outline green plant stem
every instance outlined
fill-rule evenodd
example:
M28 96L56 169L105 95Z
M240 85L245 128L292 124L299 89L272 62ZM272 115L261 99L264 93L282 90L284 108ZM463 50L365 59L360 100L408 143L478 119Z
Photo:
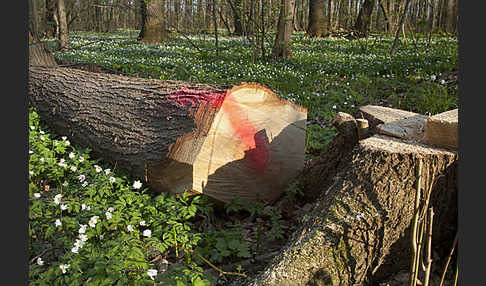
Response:
M432 243L432 235L433 217L434 215L433 208L429 208L429 223L428 236L427 255L427 263L424 280L424 286L428 286L429 284L430 274L432 262L431 255L432 249L431 251Z
M458 263L456 263L456 271L455 275L454 286L457 286L458 274Z
M449 264L455 249L455 247L458 241L458 232L456 232L456 233L452 247L448 256L448 258L443 271L441 279L439 286L442 286L444 281L445 277L448 267ZM457 273L457 270L456 271Z
M420 267L420 266L423 262L422 256L423 246L423 236L426 229L427 217L426 215L421 218L419 218L419 227L419 231L417 245L417 253L415 269L415 280L417 280Z
M418 255L417 250L417 232L418 226L419 210L419 206L421 190L422 163L422 159L419 159L417 170L417 180L415 200L414 209L414 219L412 233L412 242L413 258L411 262L411 268L410 279L409 286L416 286L416 268Z

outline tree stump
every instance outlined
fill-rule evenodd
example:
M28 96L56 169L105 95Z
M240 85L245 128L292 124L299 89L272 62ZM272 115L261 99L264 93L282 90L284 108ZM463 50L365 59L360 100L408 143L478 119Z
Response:
M450 244L457 228L456 186L457 172L457 155L455 151L433 147L410 140L405 140L384 135L375 135L358 142L349 154L348 159L338 164L338 170L331 180L321 186L321 194L313 206L312 211L303 217L301 225L294 233L281 253L274 258L264 271L249 281L238 280L232 285L277 285L281 286L314 285L356 285L371 284L374 279L385 274L385 269L408 269L411 260L410 229L414 212L418 162L422 159L422 189L431 187L433 177L440 179L433 186L431 200L435 212L433 242L434 246L447 240L446 246ZM316 170L308 175L315 178ZM323 168L321 164L314 168Z
M212 85L150 79L133 78L111 74L93 73L69 68L29 67L29 103L36 108L40 116L57 134L70 136L72 142L91 148L95 154L139 177L144 177L153 190L179 193L188 190L209 195L219 201L228 202L237 197L246 200L257 200L272 201L279 197L283 189L304 166L307 109L280 98L267 88L257 84L245 83L235 86Z
M357 122L354 117L346 113L339 112L332 121L333 126L338 130L338 133L324 150L320 153L318 158L304 169L298 177L297 181L299 185L304 191L306 200L314 202L322 192L322 186L328 186L340 168L348 162L350 153L358 142L358 129Z

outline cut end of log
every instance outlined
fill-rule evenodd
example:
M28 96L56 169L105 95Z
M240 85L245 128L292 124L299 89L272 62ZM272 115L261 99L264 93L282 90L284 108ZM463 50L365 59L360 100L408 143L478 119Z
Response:
M381 134L412 141L419 142L438 147L458 149L458 109L452 110L429 117L419 114L403 110L378 106L368 105L359 108L360 114L370 121L370 128L374 133Z
M453 156L456 153L447 149L440 148L436 148L432 146L423 143L403 140L399 138L392 137L385 135L376 134L376 135L361 141L359 143L362 147L366 149L373 150L390 153L409 154L432 155L444 154Z
M458 108L453 110L449 111L432 116L428 118L425 127L425 141L429 144L441 147L457 149L458 147Z
M407 140L419 141L423 141L424 133L424 127L427 120L427 116L419 114L415 114L415 115L383 124L376 125L376 129L378 133L395 137Z
M194 132L181 138L172 147L168 157L173 160L155 179L163 183L165 189L177 193L189 190L207 195L223 202L229 202L234 199L274 201L280 196L284 188L298 173L304 165L307 109L280 98L267 88L255 83L242 83L227 91L224 97L209 104L215 105L212 111L214 115L208 117L208 106L201 106L195 113L206 119L211 117L211 121L197 120L199 129L205 132ZM189 160L186 152L193 152L199 150L196 154L192 153Z

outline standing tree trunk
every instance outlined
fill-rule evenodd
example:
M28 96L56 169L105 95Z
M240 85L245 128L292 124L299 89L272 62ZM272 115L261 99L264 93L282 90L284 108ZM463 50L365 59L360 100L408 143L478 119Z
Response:
M233 199L273 201L281 195L284 188L304 166L306 129L305 125L307 110L287 100L283 100L268 89L257 84L242 84L235 87L126 77L59 67L30 67L29 69L29 101L43 119L60 135L67 135L72 142L90 148L95 154L140 178L144 178L154 191L169 191L177 193L188 191L205 194L220 201L229 202Z
M56 37L57 22L55 19L55 15L57 12L56 5L56 1L54 0L46 0L45 21L46 19L46 37L51 38Z
M326 0L309 0L309 19L307 31L306 35L309 37L323 37L326 33L325 24L326 26L325 13L325 4Z
M112 5L109 10L109 16L107 26L107 31L110 32L114 31L117 27L117 21L118 17L114 16L114 9ZM117 5L117 1L115 0L113 1L113 5Z
M184 3L184 30L189 31L190 31L192 22L192 2L189 0L185 0Z
M328 3L328 19L327 30L331 32L334 28L334 17L333 17L335 1L333 0L329 0Z
M58 11L59 31L59 47L60 49L64 49L68 47L68 37L66 13L65 9L64 0L58 0Z
M205 2L206 7L205 20L205 27L208 31L208 33L211 26L212 18L212 0L204 0Z
M308 9L309 1L305 0L302 0L301 17L302 24L300 25L304 28L302 29L306 29L308 24Z
M291 37L293 30L293 12L294 0L281 0L280 5L280 12L278 20L277 30L277 34L274 42L273 55L274 58L280 58L287 59L292 57L291 52Z
M96 6L94 8L94 12L93 16L94 18L93 20L96 33L97 32L101 32L102 30L102 11L100 5L101 5L100 0L96 0L95 2Z
M444 9L444 1L446 0L438 0L437 4L436 21L436 27L443 30Z
M394 13L393 6L394 8L393 1L391 0L386 0L386 13L389 25L388 26L388 33L392 35L395 30L395 20L396 16Z
M38 7L37 0L29 0L29 8L30 12L29 23L29 31L30 33L33 37L37 41L41 38L39 34L39 20L38 11L39 11Z
M215 2L218 0L212 0L212 15L214 32L215 40L215 45L216 55L218 58L219 54L219 50L218 33L218 28L216 14L216 7L217 3Z
M334 9L332 22L331 24L332 30L339 28L339 24L341 17L342 19L343 3L346 1L340 0L338 2L333 4L333 11Z
M233 17L234 30L233 34L237 36L239 36L243 35L243 29L241 20L241 16L242 0L237 0L233 1L231 0L227 0L229 4L232 11Z
M367 35L370 29L371 17L373 11L374 5L375 0L365 0L359 12L354 28L363 35Z
M379 0L379 5L382 11L384 18L385 21L384 30L389 33L391 28L392 23L391 25L390 14L389 16L388 11L383 4L383 0Z
M435 16L436 7L435 2L434 0L431 0L429 4L430 6L430 13L428 14L429 28L429 33L431 33L434 31L435 31L437 24L437 19Z
M375 27L375 31L379 31L380 30L381 18L381 8L379 2L378 5L376 7L376 14Z
M455 0L448 0L447 11L447 32L453 33L456 29L456 19L457 21L455 10L456 12L456 9Z
M168 40L168 34L165 28L164 14L163 9L163 0L151 0L147 3L143 0L140 1L141 7L142 20L141 23L142 27L138 38L142 43L147 44L152 44L161 43Z
M348 22L348 27L352 27L354 24L354 22L353 22L355 18L354 15L354 8L356 4L357 1L350 1L350 4L348 8L347 20Z
M203 2L204 1L200 0L197 3L197 14L198 20L197 22L198 26L198 30L199 30L203 27L204 21L204 15Z
M401 28L403 24L407 14L406 14L410 0L405 0L405 6L403 10L402 15L399 15L399 22L396 28L394 41L391 48L390 52L390 56L394 56L393 55L398 44L399 37Z

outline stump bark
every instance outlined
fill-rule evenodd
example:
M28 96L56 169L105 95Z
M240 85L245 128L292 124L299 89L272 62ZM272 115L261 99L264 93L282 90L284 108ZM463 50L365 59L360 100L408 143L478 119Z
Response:
M318 158L304 169L297 179L300 188L304 190L306 200L313 201L318 198L322 191L323 186L328 186L340 168L349 161L349 157L351 152L358 142L358 129L357 122L353 116L339 111L336 116L332 121L333 126L338 130L338 133L329 144L324 151L320 153Z
M228 202L237 197L249 200L260 199L273 202L281 193L283 188L297 175L304 163L306 109L286 100L281 99L267 88L256 84L245 83L235 86L214 85L136 78L57 67L37 67L31 66L29 70L29 103L36 108L40 116L57 134L68 135L74 143L91 148L95 154L139 177L144 177L154 191L169 191L177 193L187 190L208 195L220 201Z
M456 185L457 173L457 153L452 150L437 148L410 140L405 140L378 134L358 142L348 155L346 160L342 160L324 171L330 174L335 173L332 179L323 179L320 196L316 201L311 212L303 217L300 227L296 230L281 253L274 258L264 271L249 281L238 280L233 285L358 285L372 285L375 280L384 277L389 270L408 269L411 260L410 229L414 212L414 202L416 190L418 160L422 160L422 189L429 188L433 177L440 179L433 186L431 200L435 212L434 223L433 246L442 243L449 246L457 229ZM307 174L315 178L318 171L311 168ZM313 167L323 170L323 162ZM342 134L339 140L346 138Z

